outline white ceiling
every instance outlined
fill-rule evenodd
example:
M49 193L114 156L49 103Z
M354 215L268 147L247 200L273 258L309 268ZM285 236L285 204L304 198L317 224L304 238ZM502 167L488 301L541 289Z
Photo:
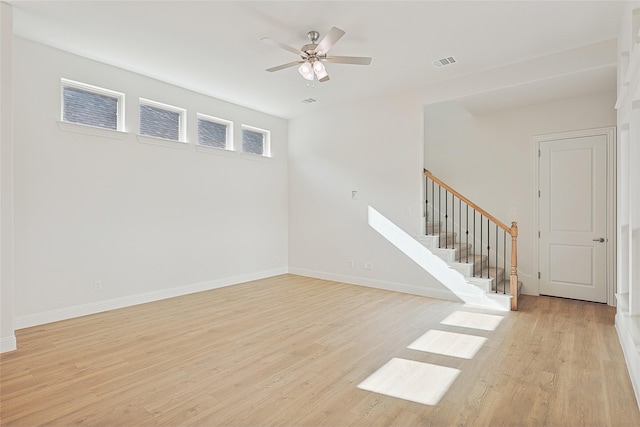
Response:
M623 4L615 1L467 1L232 1L75 1L9 1L14 7L14 31L16 35L149 76L221 99L288 119L320 109L357 101L379 94L410 89L610 39L617 38ZM371 66L326 64L332 80L310 86L299 75L295 67L269 74L264 69L298 59L295 55L260 40L266 36L297 48L307 43L306 32L316 30L323 36L334 25L347 33L331 50L331 55L372 56ZM446 56L454 56L459 63L439 69L433 68L432 61ZM593 77L600 83L615 87L615 73L599 73ZM586 78L585 82L573 91L588 90L595 80ZM300 101L310 96L318 103L305 104Z

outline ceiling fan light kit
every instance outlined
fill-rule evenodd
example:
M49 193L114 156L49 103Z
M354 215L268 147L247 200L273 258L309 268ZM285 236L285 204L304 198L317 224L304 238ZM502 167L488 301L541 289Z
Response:
M318 44L319 34L317 31L309 31L307 35L311 43L305 45L299 50L281 43L275 40L266 37L262 39L290 52L300 55L301 60L266 69L267 72L272 72L299 65L298 70L301 76L308 81L313 81L316 77L319 82L324 82L329 80L329 75L323 62L339 63L361 65L368 65L372 62L370 57L326 56L329 49L346 33L334 26Z
M310 63L308 62L303 62L298 69L299 73L307 80L314 80L314 72L312 67Z

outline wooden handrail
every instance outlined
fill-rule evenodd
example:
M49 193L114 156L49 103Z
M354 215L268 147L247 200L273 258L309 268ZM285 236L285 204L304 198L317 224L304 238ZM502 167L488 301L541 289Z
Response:
M504 230L511 234L511 227L506 226L506 225L483 209L476 204L442 181L436 177L429 171L426 169L424 169L424 174L428 177L447 190L456 196L471 207L483 215Z
M511 245L511 256L510 287L510 292L512 296L511 303L511 310L516 311L518 308L518 286L517 263L517 245L518 227L515 221L511 223L511 227L506 225L473 202L435 176L428 170L424 169L425 176L444 188L458 198L502 229L511 235L512 244Z

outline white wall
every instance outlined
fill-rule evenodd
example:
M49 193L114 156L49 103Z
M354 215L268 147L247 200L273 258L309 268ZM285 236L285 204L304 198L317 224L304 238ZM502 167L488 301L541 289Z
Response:
M14 332L14 292L13 217L13 147L12 66L13 39L12 28L12 7L6 3L0 1L0 165L0 308L0 352L14 350L16 346L16 340Z
M531 217L533 184L532 136L537 134L615 125L614 90L582 98L567 99L567 94L582 90L577 86L565 84L576 76L581 79L615 75L615 40L600 43L448 81L443 81L396 96L384 96L361 103L293 119L290 123L289 227L290 271L317 277L454 299L451 293L367 225L366 206L372 206L412 236L421 235L423 219L423 166L440 175L468 196L475 197L504 222L513 220L507 216L511 207L518 209L517 221L521 221L520 241L525 253L520 255L521 271L532 276L532 235ZM550 80L563 87L555 97L566 100L486 114L481 121L456 104L443 102L479 94L488 94L489 99L502 90L527 94L528 85L545 86ZM485 192L476 185L475 173L469 171L466 164L487 157L490 151L510 152L517 160L514 164L487 168L490 186L503 188L504 192ZM359 190L359 200L350 200L352 190ZM365 261L372 263L372 271L362 269ZM511 172L519 177L514 180L503 178ZM432 105L423 114L424 105Z
M287 260L287 121L211 98L129 72L22 39L15 38L14 98L15 120L15 314L18 328L72 316L286 272ZM126 99L126 137L122 140L65 131L59 129L61 77L125 93ZM270 130L273 159L238 154L224 155L204 153L194 149L197 112L233 121L238 145L241 123ZM139 96L188 109L189 149L177 149L137 142ZM102 281L103 291L94 291L94 281Z
M427 169L508 225L517 220L519 229L518 246L518 262L519 278L523 283L523 293L538 295L537 269L534 262L534 244L538 228L535 221L535 202L536 188L535 153L532 137L537 135L611 126L616 125L615 104L615 91L486 113L473 114L466 109L464 99L425 107L425 141L424 164ZM513 207L516 212L515 216L511 214Z
M423 204L422 195L422 159L423 155L421 105L412 93L375 99L362 103L324 111L291 120L289 128L289 260L290 272L351 283L393 289L444 298L456 299L452 294L369 225L367 212L370 205L410 235L417 236L421 233ZM358 191L358 200L351 200L353 190ZM364 262L371 262L371 271L364 268Z

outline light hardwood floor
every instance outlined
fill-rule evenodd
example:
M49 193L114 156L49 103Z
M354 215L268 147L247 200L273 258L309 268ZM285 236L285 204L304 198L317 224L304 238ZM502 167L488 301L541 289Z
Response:
M282 276L17 331L19 350L1 355L1 425L182 426L258 425L539 426L640 426L640 416L613 324L615 310L603 305L543 297L522 297L519 312L492 312L456 303L290 275ZM437 404L426 405L361 389L357 386L392 359L403 359L437 367L456 368L459 372ZM471 359L406 348L430 330L487 338ZM407 381L407 392L422 392L438 386L436 376L418 381ZM401 368L387 384L403 383ZM471 315L472 325L461 327L460 318ZM487 318L494 326L479 329ZM457 352L460 341L449 348Z

